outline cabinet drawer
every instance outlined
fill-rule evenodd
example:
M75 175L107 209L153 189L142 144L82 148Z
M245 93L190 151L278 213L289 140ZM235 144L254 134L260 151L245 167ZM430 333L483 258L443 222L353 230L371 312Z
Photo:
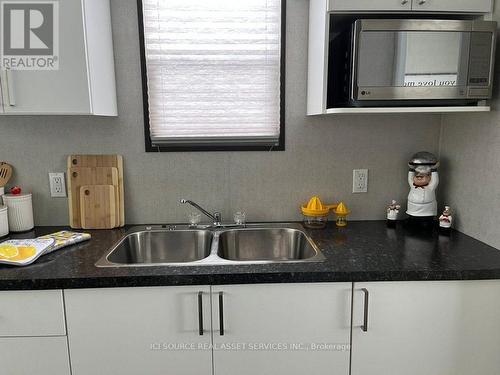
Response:
M66 334L64 316L64 312L62 295L62 291L58 290L51 290L47 291L4 291L0 292L0 337L25 336L60 336Z
M66 337L41 337L19 338L0 338L1 373L13 375L29 375L33 374L42 375L70 375L69 361L69 357Z
M364 11L374 12L376 11L380 12L385 11L407 11L411 10L411 0L376 0L378 1L370 0L328 0L328 11L340 11L338 12L353 11L357 12Z

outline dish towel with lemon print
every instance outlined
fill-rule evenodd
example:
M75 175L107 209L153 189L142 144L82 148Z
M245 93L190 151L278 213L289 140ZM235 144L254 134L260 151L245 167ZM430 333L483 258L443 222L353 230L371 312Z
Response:
M0 264L23 266L31 264L41 256L47 254L64 247L84 241L88 240L91 238L90 234L65 231L55 233L34 239L10 240L0 243Z

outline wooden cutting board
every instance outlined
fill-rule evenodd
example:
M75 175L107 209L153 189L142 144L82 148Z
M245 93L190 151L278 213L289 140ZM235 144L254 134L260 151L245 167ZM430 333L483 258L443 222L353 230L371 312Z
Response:
M87 185L113 185L115 192L115 214L116 218L115 222L119 223L119 184L118 169L113 167L74 167L68 169L68 175L70 215L70 226L73 228L81 228L80 191L80 187Z
M80 195L81 225L83 229L111 229L116 227L117 222L115 202L115 187L112 185L85 185L80 187Z
M122 155L69 155L67 162L68 170L73 167L115 167L118 171L118 182L119 220L116 225L122 227L125 225L124 196L124 182L123 159Z

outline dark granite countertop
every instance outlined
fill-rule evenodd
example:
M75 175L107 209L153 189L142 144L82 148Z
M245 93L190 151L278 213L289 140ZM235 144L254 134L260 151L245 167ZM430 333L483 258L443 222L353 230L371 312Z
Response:
M436 230L425 233L408 228L400 222L396 229L389 229L383 221L349 222L348 228L338 229L331 223L326 230L307 230L327 259L323 262L218 266L173 266L110 268L97 268L94 264L108 249L126 233L126 229L98 231L89 231L93 237L91 241L62 249L40 258L33 264L26 267L0 266L0 290L81 288L148 286L228 284L363 281L388 281L500 279L500 251L454 230L448 236L439 235ZM61 227L37 227L34 231L13 236L10 238L31 238L61 230Z

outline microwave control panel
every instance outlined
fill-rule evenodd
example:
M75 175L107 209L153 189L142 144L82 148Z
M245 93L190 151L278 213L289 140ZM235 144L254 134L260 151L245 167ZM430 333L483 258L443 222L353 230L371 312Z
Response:
M469 73L468 80L469 86L478 87L488 87L490 84L491 52L493 34L486 32L475 32L471 34L471 45L469 67Z

